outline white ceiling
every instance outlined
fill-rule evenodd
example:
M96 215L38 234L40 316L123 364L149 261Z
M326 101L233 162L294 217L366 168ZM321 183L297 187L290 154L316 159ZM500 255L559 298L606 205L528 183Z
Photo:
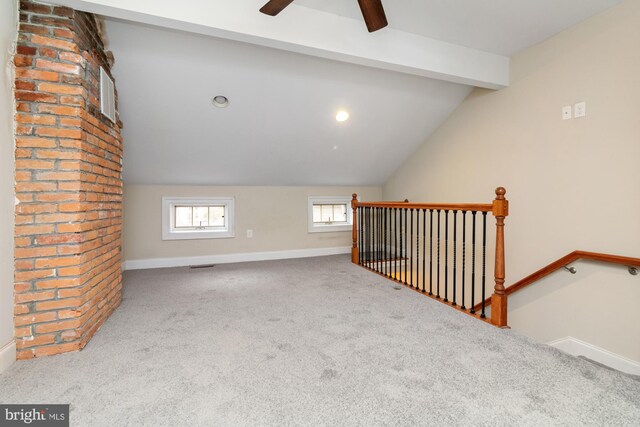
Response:
M383 0L389 27L458 45L508 56L539 42L618 3L623 0ZM357 0L296 0L295 4L355 19L362 19Z
M331 59L459 83L494 89L504 88L508 83L508 57L461 46L387 27L383 30L371 34L366 31L361 17L354 19L302 6L295 2L276 18L258 12L265 0L197 0L165 1L135 0L55 0L67 6L113 18L239 41Z
M167 184L273 185L381 185L468 94L471 87L334 61L210 37L107 20L107 35L116 59L114 71L118 89L125 147L124 179L128 183ZM213 107L211 98L219 93L230 98L230 106L224 109ZM343 107L352 115L347 122L337 123L334 115Z
M109 46L116 58L115 73L125 144L125 183L159 184L274 185L381 185L411 155L463 100L473 86L504 87L508 73L508 55L539 42L621 0L384 0L390 27L372 34L367 33L355 0L297 0L274 19L256 12L264 0L183 0L180 4L139 0L57 0L69 6L112 17L106 21ZM211 97L220 94L230 97L231 107L220 109L211 106ZM346 123L337 123L333 117L339 108L346 108L352 116Z

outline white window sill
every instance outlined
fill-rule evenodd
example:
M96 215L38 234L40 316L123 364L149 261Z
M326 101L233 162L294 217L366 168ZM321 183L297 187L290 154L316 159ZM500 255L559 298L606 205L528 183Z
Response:
M348 224L344 225L311 225L308 230L309 233L326 232L347 232L352 230L352 226Z
M233 231L206 231L191 230L187 231L172 231L167 233L163 233L163 240L187 240L204 239L227 238L231 238L235 237Z

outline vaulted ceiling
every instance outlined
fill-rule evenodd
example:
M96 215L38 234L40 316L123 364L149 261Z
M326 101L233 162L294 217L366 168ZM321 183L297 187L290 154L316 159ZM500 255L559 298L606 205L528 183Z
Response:
M257 11L266 0L184 0L180 2L150 2L143 0L61 0L57 3L104 15L109 46L117 60L114 68L125 141L125 183L157 184L276 185L381 185L412 154L462 101L474 86L498 89L508 85L508 57L613 5L621 0L421 0L383 1L390 26L370 35L365 29L356 0L297 0L277 17L264 16ZM216 108L211 101L215 95L226 95L230 101L228 108ZM347 122L337 122L334 115L342 108L351 114Z
M121 117L124 123L126 182L141 183L271 185L305 185L382 184L467 95L468 86L349 64L243 43L116 22L108 22L107 27L111 46L116 57L115 74L118 85ZM217 95L225 95L229 100L228 108L216 108L211 99ZM350 119L341 123L334 118L341 108L349 112Z
M514 54L584 20L588 17L622 1L619 0L442 0L383 0L390 27L418 35L488 52L509 56ZM357 0L295 0L299 5L359 20L361 16Z

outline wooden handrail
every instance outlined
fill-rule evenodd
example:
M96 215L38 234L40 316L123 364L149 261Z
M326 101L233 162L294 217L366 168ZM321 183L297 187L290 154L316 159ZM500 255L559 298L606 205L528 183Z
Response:
M576 250L564 256L542 268L537 271L513 284L505 289L507 296L522 289L554 272L559 269L567 265L580 259L584 259L624 265L629 266L640 266L640 258L622 256ZM490 298L485 300L485 306L491 305ZM482 306L482 301L475 306L476 309Z
M396 204L405 203L409 203L409 200L407 199L403 199L405 200L397 201L384 201L379 203L391 203Z
M493 204L428 204L420 203L398 202L356 202L355 207L384 207L391 208L414 209L435 209L446 210L491 212L493 209Z

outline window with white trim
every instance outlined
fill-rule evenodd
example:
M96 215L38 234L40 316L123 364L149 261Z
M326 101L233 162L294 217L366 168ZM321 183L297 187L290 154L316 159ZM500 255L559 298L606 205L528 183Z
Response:
M234 198L188 198L162 197L162 240L169 240L225 238L234 237Z
M352 221L353 217L351 205L351 197L345 196L310 196L308 199L308 232L323 232L350 231L352 227Z

